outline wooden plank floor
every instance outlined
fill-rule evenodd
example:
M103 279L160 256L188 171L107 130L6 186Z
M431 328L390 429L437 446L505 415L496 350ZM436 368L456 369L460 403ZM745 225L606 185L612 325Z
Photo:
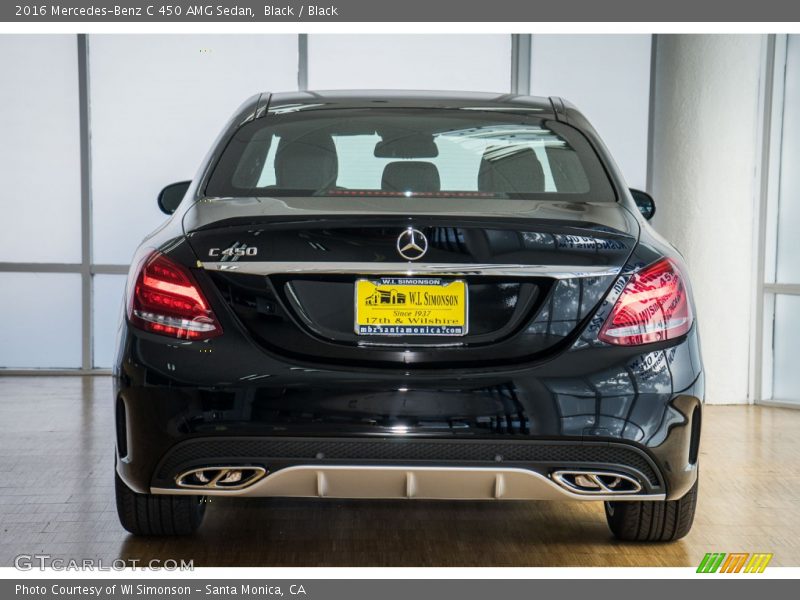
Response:
M667 545L619 543L610 538L600 503L511 502L507 503L468 502L293 500L276 499L216 500L210 504L203 528L193 538L141 539L130 536L118 525L113 496L113 425L109 377L0 377L0 566L12 565L15 555L41 553L69 559L193 559L196 566L695 566L706 552L774 552L773 565L800 566L800 411L767 407L711 406L706 408L701 456L702 473L698 516L687 539Z

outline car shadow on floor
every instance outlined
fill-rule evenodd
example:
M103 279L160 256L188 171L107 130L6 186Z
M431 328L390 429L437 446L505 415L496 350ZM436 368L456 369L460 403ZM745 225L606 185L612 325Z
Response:
M682 542L667 544L632 544L615 541L606 526L602 503L401 501L312 500L280 499L211 499L203 526L194 536L161 538L126 537L118 557L144 565L154 559L192 560L195 567L210 566L686 566L690 561Z

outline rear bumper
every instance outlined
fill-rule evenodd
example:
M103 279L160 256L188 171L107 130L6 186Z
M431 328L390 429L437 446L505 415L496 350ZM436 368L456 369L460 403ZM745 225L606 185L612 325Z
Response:
M520 482L519 474L523 473L532 478L521 488L536 491L543 487L545 492L554 488L563 493L566 488L554 484L553 474L565 469L573 471L589 470L618 473L638 482L641 495L662 496L666 495L666 485L654 460L644 451L630 444L589 441L554 441L527 439L504 440L373 438L218 437L188 439L171 448L160 462L151 481L151 491L160 493L181 492L176 483L176 475L196 469L217 465L263 468L269 476L245 490L202 490L203 494L217 492L227 495L277 495L268 484L278 473L293 472L298 485L276 487L302 491L286 495L333 496L338 492L324 492L329 486L312 487L309 481L325 480L335 482L357 475L362 483L344 496L355 497L461 497L454 489L456 481L473 491L476 485L484 491L469 498L514 497L511 493L498 495L487 482L495 476ZM402 493L402 480L409 477L426 483L427 492ZM554 497L584 499L584 495L560 493ZM436 472L448 481L442 480L441 490L435 485ZM540 479L548 480L549 486L536 486Z
M176 489L172 486L163 488L154 487L149 491L154 494L227 496L246 497L298 497L387 499L534 500L664 500L664 493L639 491L635 493L600 492L588 494L577 493L558 483L556 478L529 469L500 467L485 468L475 467L420 467L376 465L372 466L303 465L283 468L258 479L254 483L240 489Z
M298 473L291 488L306 491L295 495L321 495L307 483L321 478L337 488L356 471L362 477L379 473L376 497L424 497L399 493L410 479L427 482L432 468L469 489L484 490L474 497L496 497L497 480L520 482L520 497L549 497L555 471L562 469L606 470L632 476L642 484L641 497L676 499L684 495L696 479L703 376L695 330L683 339L659 348L586 348L569 350L546 362L505 370L424 371L346 370L273 362L255 378L252 370L228 364L214 384L209 383L210 372L198 373L197 384L184 374L180 379L172 374L168 363L153 362L153 348L165 342L127 331L116 373L118 474L135 492L181 493L174 479L189 468L219 465L258 465L270 473L249 494L273 495L280 471ZM441 490L426 485L425 497L451 497L453 485ZM359 497L356 488L347 496Z

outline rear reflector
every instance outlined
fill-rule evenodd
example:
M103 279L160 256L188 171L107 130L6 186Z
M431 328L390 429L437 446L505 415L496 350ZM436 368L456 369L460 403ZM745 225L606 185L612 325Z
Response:
M159 252L154 252L145 259L137 275L128 304L128 316L131 324L146 331L180 339L195 340L205 340L222 334L222 330L206 299L189 270L171 260Z
M610 344L629 346L664 341L678 337L688 332L692 325L693 315L684 278L677 265L672 260L664 258L646 267L632 275L599 333L599 339Z

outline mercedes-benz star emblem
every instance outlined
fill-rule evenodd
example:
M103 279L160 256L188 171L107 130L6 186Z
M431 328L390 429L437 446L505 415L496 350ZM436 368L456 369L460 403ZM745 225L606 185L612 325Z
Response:
M412 228L408 228L399 235L397 241L397 249L399 254L404 258L410 261L417 260L423 257L427 251L428 247L428 241L426 237L421 231Z

